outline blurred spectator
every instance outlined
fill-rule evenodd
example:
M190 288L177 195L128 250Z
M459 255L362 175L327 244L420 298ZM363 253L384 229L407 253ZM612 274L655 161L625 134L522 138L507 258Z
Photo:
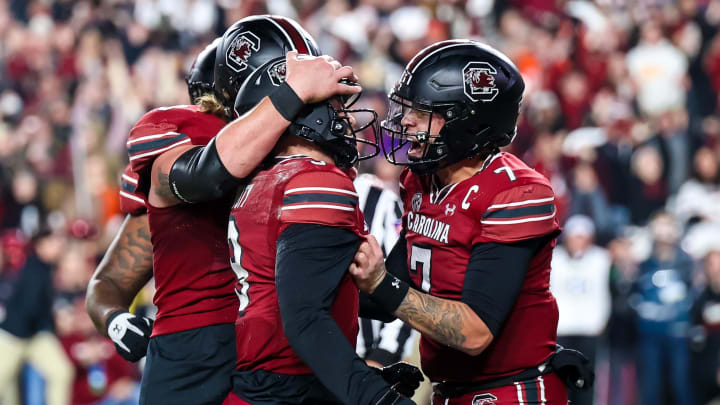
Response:
M608 325L608 339L610 374L608 398L610 405L636 404L636 395L635 382L637 378L636 373L636 317L630 299L635 281L637 277L638 265L633 255L630 238L622 236L613 240L609 243L608 248L612 261L610 272L610 290L612 302L612 307Z
M695 398L698 404L704 405L720 397L720 250L715 249L707 253L704 260L704 271L708 281L708 285L698 298L693 305L691 313L692 329L691 340L692 355L691 369Z
M558 334L557 344L582 351L594 366L596 362L596 354L600 341L600 337L604 331L610 314L610 296L609 285L610 257L604 249L593 244L595 228L591 219L581 215L576 215L569 218L564 228L564 242L562 246L557 246L553 252L551 279L551 290L557 301L559 311ZM583 391L570 390L569 398L572 403L582 405L593 405L593 389Z
M717 155L708 147L702 147L696 151L693 161L693 175L680 188L676 196L668 202L668 206L682 224L687 224L699 221L720 221L720 166Z
M683 108L685 101L685 82L687 67L687 61L686 56L663 36L663 27L651 19L644 22L641 27L641 39L639 44L628 52L627 57L628 70L638 89L637 99L642 112L649 115L655 115L671 109Z
M687 332L689 327L690 307L692 302L691 283L693 264L692 259L678 245L681 229L675 218L668 213L663 212L654 216L650 224L653 241L653 248L650 258L640 264L639 275L635 285L636 296L631 297L638 315L638 335L640 391L641 395L639 403L649 405L663 403L665 387L672 387L673 404L693 404L690 376Z
M20 253L25 255L17 267L3 266L0 270L0 349L4 359L0 364L0 396L5 395L5 404L19 404L14 388L18 383L18 377L23 363L28 362L44 376L47 385L46 400L47 405L70 403L70 387L73 371L54 333L54 325L52 313L52 300L53 296L52 275L53 269L64 247L64 240L61 235L46 233L42 233L33 241L32 246L21 251L15 250L14 255ZM22 237L22 233L7 231L2 238L2 250L7 251L6 245L19 243L15 239Z
M667 190L667 186L663 177L665 166L663 159L657 148L650 146L643 146L635 151L632 156L631 166L632 172L628 191L629 199L629 207L631 223L637 225L645 225L650 216L664 206L668 195Z
M134 365L126 361L118 355L111 341L99 335L92 324L90 318L84 310L84 297L79 296L72 300L60 299L55 306L55 312L58 325L58 334L63 347L75 370L75 377L72 387L72 405L125 405L136 404L139 399L139 387L134 377Z

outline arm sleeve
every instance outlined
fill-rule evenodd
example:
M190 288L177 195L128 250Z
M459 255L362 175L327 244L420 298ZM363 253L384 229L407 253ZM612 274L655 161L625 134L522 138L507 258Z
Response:
M336 291L361 241L360 237L350 231L316 224L295 224L289 226L281 233L277 245L276 284L284 332L292 348L313 371L319 379L341 402L351 404L368 404L377 396L385 392L390 386L356 354L352 346L330 314L331 306L336 296Z
M169 179L171 191L180 200L186 203L197 203L216 200L237 189L241 180L232 176L220 160L216 147L215 137L206 146L190 149L178 157L173 164L169 174Z
M418 289L411 278L408 269L408 257L406 235L405 230L403 230L394 246L388 255L385 261L385 265L388 272L389 272L399 279L409 284L413 288Z
M474 246L471 255L464 280L461 301L467 304L482 320L490 330L493 336L497 336L512 308L522 287L530 262L539 249L545 244L549 242L548 238L536 238L510 244L492 243L479 244Z

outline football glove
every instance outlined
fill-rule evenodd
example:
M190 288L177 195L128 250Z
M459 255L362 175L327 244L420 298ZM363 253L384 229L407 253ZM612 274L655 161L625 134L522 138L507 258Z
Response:
M406 362L399 362L394 364L378 369L379 373L385 381L391 385L392 389L407 397L412 397L415 391L424 379L424 377L420 369Z
M108 335L114 343L116 350L120 356L131 362L137 362L146 355L149 340L152 330L153 321L145 317L140 317L125 311L117 311L108 316L107 327L107 331Z

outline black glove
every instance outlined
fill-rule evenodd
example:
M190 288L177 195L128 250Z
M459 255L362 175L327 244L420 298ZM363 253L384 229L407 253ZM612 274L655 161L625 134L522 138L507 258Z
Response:
M582 353L573 349L567 349L558 345L558 348L551 358L549 363L551 367L560 378L563 379L567 387L572 389L583 390L590 389L593 385L595 377L593 367L590 363L589 359Z
M107 331L108 335L114 343L116 350L120 356L131 362L136 362L146 355L149 340L152 330L153 321L145 317L140 317L125 311L116 311L109 316L107 322Z
M420 369L406 362L400 362L378 369L378 371L384 380L391 385L392 389L407 397L412 397L415 391L424 379L424 377Z
M413 401L407 398L396 391L392 389L389 389L383 393L378 400L374 401L372 405L416 405Z

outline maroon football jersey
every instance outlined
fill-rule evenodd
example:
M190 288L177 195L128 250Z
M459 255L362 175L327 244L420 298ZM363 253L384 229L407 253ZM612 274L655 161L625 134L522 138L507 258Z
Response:
M138 181L139 177L137 173L133 172L130 164L128 164L121 176L121 185L119 193L121 211L123 214L138 215L146 214L146 206L145 195L138 189Z
M210 114L202 113L194 106L177 106L151 110L132 129L127 143L131 170L137 177L136 189L145 198L153 248L153 264L156 290L153 300L158 309L153 329L153 336L161 335L216 324L233 322L237 312L238 302L234 292L235 277L229 267L229 256L226 243L227 217L230 209L231 197L224 200L200 204L181 204L163 208L155 207L147 202L147 193L149 189L151 168L155 158L164 152L181 145L205 145L223 128L224 121Z
M559 228L555 213L553 191L548 181L512 154L500 153L495 155L485 168L467 180L438 189L433 185L431 176L417 176L406 170L400 178L404 205L403 227L406 231L409 272L415 284L425 292L447 299L460 300L466 271L473 245L487 242L510 243L557 233ZM422 336L420 347L422 368L432 381L481 381L510 375L542 363L555 349L558 309L554 298L549 290L550 264L554 241L544 248L533 258L516 302L503 327L490 346L479 356L471 356Z
M257 173L251 182L239 192L233 205L229 223L228 238L233 251L232 266L238 277L237 291L240 298L240 311L236 320L237 370L265 370L276 373L295 375L313 373L291 349L283 332L275 283L276 245L281 232L291 224L316 224L344 228L361 235L365 234L364 219L357 203L358 196L354 189L350 173L342 171L332 164L316 161L304 156L280 157L272 167ZM347 273L339 285L330 313L347 339L355 347L358 328L357 318L359 307L357 288Z

